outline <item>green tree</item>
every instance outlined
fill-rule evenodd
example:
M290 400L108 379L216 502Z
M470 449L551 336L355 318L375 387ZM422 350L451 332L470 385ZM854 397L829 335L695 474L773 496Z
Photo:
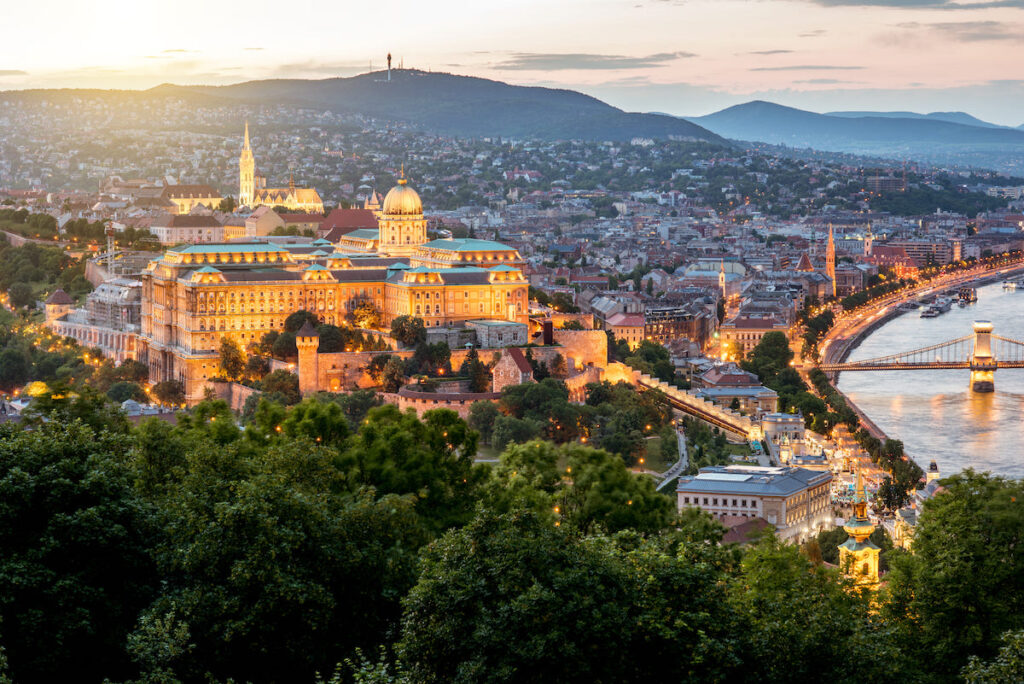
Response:
M731 585L732 603L740 618L736 628L742 636L745 666L742 681L759 682L797 682L822 677L834 681L848 680L850 671L870 681L901 681L907 674L908 664L891 629L871 610L870 597L865 593L854 591L836 570L813 564L796 546L783 543L770 534L743 555L741 575ZM864 659L864 653L872 653L872 658Z
M937 675L951 678L957 674L971 655L989 659L997 654L1001 635L1008 630L1021 628L1020 616L1024 610L1024 508L1024 483L967 470L943 481L945 491L925 503L914 533L913 554L892 553L883 613L901 627L904 647L917 658L927 658Z
M482 393L491 391L491 373L486 364L480 360L477 350L473 347L467 355L459 370L459 374L469 378L469 388L470 392Z
M384 405L370 411L357 433L347 441L337 460L338 467L346 473L351 486L371 486L380 494L416 494L416 510L430 530L439 531L468 520L475 504L475 489L484 472L473 468L477 447L477 436L452 410L440 409L425 412L422 422L412 412L402 413L394 405Z
M556 354L553 358L551 363L550 370L552 377L563 380L568 376L568 366L564 357L560 354Z
M300 310L291 314L285 319L284 328L285 332L295 333L299 331L307 321L315 328L319 326L320 322L315 313L305 310Z
M245 358L243 353L237 342L231 338L222 336L219 349L219 363L221 372L226 379L234 381L241 378L245 369Z
M344 351L345 345L345 336L340 328L336 326L327 324L319 325L317 330L319 335L319 353L332 353Z
M26 354L18 349L9 347L0 352L0 390L10 392L29 381L31 368Z
M142 387L133 382L127 381L120 381L115 383L107 390L106 395L113 401L119 404L129 399L144 403L148 402L148 398Z
M299 389L299 377L286 369L278 369L265 376L261 383L261 389L269 398L279 401L287 406L298 403L301 397Z
M266 357L254 354L247 358L244 371L244 376L253 382L260 379L270 372L270 362Z
M985 662L975 656L970 657L967 664L961 674L967 684L1002 684L1008 682L1019 682L1024 681L1024 630L1017 630L1004 633L1002 638L1003 644L993 661Z
M470 427L478 432L482 441L488 444L490 443L496 419L499 417L500 413L495 403L487 400L476 401L471 404L467 422Z
M156 383L151 390L153 395L162 404L175 406L184 404L186 399L185 394L185 389L183 383L177 380L167 380Z
M737 665L737 657L727 633L731 621L723 590L720 551L704 544L647 542L634 536L611 540L582 538L529 511L496 516L485 511L464 528L449 532L425 551L421 576L406 600L399 654L412 680L420 682L541 681L571 682L673 680L692 681L725 681Z
M314 442L288 440L247 457L237 443L223 446L200 442L190 450L181 477L160 500L162 539L155 556L164 581L162 593L142 615L137 642L147 633L147 625L172 615L189 629L189 657L168 664L176 678L192 681L211 677L244 681L310 681L315 671L329 668L340 655L380 643L399 617L399 599L415 579L415 551L425 539L409 498L387 497L378 500L368 491L346 494L342 474L333 466L333 451L315 446Z
M352 323L357 327L367 329L379 329L381 322L381 313L371 301L361 301L352 312Z
M390 356L381 373L381 378L382 388L384 392L393 393L398 391L405 382L405 365L399 357L395 356Z
M281 359L293 359L297 357L298 352L296 342L296 336L294 332L286 331L277 336L271 346L272 355L276 358Z
M153 532L150 508L138 497L126 467L127 443L123 435L94 431L78 421L62 423L51 420L26 430L6 424L0 427L0 573L5 579L0 606L0 617L5 628L3 638L13 681L93 681L130 676L132 670L123 645L139 611L149 603L158 580L148 554Z
M420 318L406 315L395 317L391 324L391 334L393 338L402 344L407 347L415 347L426 342L426 329L423 320Z
M26 282L14 282L8 289L8 294L9 300L12 306L18 308L22 308L31 305L34 301L34 295L32 287Z

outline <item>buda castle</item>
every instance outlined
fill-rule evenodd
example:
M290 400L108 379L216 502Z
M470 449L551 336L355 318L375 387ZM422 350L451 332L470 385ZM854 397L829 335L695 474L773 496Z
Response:
M266 178L258 173L250 142L248 123L246 121L243 146L239 161L239 205L254 208L261 206L282 206L292 211L300 211L310 213L323 213L323 204L321 198L314 188L296 188L290 176L288 188L266 188Z
M403 176L386 195L380 208L379 229L359 229L343 235L335 242L288 237L251 238L243 241L178 245L148 264L141 277L143 285L139 358L150 367L150 381L181 380L190 402L201 399L204 385L218 373L220 340L229 336L244 348L272 331L283 332L285 318L299 310L313 311L325 323L344 326L347 314L364 302L378 309L383 329L400 315L420 317L428 327L463 327L470 321L503 321L526 324L528 315L528 283L522 271L523 261L516 249L493 241L469 239L428 239L420 197Z

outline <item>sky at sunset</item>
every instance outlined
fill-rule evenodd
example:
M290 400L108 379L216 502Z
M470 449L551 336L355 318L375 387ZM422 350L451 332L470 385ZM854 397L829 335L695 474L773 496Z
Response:
M590 93L624 109L698 115L757 98L819 111L846 109L964 110L998 124L1024 124L1024 0L486 0L479 2L444 0L353 2L178 0L174 2L40 0L4 6L5 26L27 29L6 32L0 52L0 89L43 87L147 88L164 82L222 84L261 78L319 78L351 75L382 66L388 50L406 66L493 78L517 84L568 87Z

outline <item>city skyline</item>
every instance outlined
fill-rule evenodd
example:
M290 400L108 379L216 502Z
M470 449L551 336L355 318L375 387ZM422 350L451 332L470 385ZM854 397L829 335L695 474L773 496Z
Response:
M57 0L44 0L43 4L9 8L11 24L29 26L40 13L63 18L49 27L46 51L29 31L10 36L0 70L0 89L68 87L147 88L163 83L222 84L265 78L321 78L352 75L383 67L388 51L404 66L491 78L516 84L571 88L589 93L627 110L699 115L756 98L818 111L842 109L964 110L994 123L1016 126L1024 123L1024 75L1018 57L1024 50L1024 0L743 0L674 2L670 0L574 0L550 6L535 0L494 2L484 5L395 3L378 15L361 8L308 3L291 13L302 40L291 40L278 6L259 0L245 9L245 30L227 30L238 21L238 6L185 0L170 16L161 8L111 1L87 8Z

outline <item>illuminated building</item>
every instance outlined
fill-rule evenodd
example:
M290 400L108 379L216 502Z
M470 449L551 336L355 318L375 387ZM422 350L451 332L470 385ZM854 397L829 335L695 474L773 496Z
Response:
M243 146L239 160L239 205L254 208L261 206L282 206L293 211L323 213L323 203L317 191L311 188L297 188L290 177L288 188L266 188L266 178L258 174L254 156L250 144L248 124L246 121Z
M467 240L427 240L420 198L403 180L385 199L379 232L365 228L342 236L338 242L282 237L268 237L237 242L182 245L169 249L162 257L151 262L142 276L142 359L150 366L150 381L182 380L190 401L201 398L204 383L218 373L220 339L230 337L244 348L272 331L283 332L285 318L299 310L313 311L326 324L346 325L346 316L362 303L370 303L380 314L382 328L387 329L393 319L404 314L421 318L427 327L465 327L471 320L508 321L525 325L528 321L528 283L522 272L520 255L513 249L495 242Z
M880 548L869 539L876 526L867 518L867 500L861 471L858 467L856 479L856 487L853 505L854 509L853 516L844 524L844 528L850 536L844 543L839 545L840 567L861 586L876 587L879 581L879 560Z
M777 535L784 540L805 540L831 524L831 473L792 467L771 467L728 465L701 468L698 474L681 476L676 487L678 511L688 507L699 508L717 517L725 516L760 517L775 526Z

